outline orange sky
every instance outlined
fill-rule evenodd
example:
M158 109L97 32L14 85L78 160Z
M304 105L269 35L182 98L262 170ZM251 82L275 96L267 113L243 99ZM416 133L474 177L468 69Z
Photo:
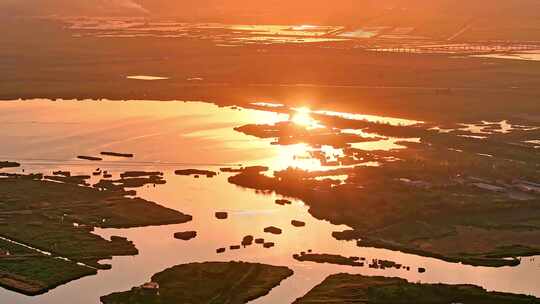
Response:
M308 23L357 24L374 19L384 19L393 22L423 23L451 17L468 18L493 18L494 21L508 17L518 20L525 18L537 19L536 12L540 11L540 1L536 0L364 0L249 0L75 0L0 0L0 14L46 15L50 14L65 15L119 15L172 16L188 19L205 21L209 19L269 23L275 22Z

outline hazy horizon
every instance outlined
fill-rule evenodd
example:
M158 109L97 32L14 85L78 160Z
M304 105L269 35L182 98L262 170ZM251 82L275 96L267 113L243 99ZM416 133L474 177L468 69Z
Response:
M295 1L273 0L258 2L243 0L234 0L225 2L217 0L204 0L200 1L190 0L177 1L169 0L83 0L76 1L59 0L0 0L0 11L9 16L44 16L48 15L67 16L120 16L175 17L185 19L232 20L249 20L253 22L270 22L355 24L372 20L384 20L388 23L414 23L419 24L428 22L444 24L444 19L455 18L466 20L471 18L490 19L491 22L502 21L511 17L514 22L535 19L534 12L540 9L540 2L533 0L500 0L495 2L486 0L474 1L462 1L438 0L434 1L420 0L407 1L401 0L389 0L383 1L363 0L311 1L299 0Z

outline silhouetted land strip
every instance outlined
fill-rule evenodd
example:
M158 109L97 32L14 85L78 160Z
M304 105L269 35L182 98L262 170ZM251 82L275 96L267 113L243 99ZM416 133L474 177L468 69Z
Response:
M97 183L92 186L98 189L102 189L111 191L115 191L121 193L123 192L127 194L126 188L138 188L142 187L146 185L154 185L166 184L166 180L164 180L162 176L157 176L153 175L148 177L121 178L117 180L102 179Z
M172 267L152 276L151 282L139 287L134 287L130 291L114 293L100 298L103 304L157 303L219 303L242 304L266 295L271 289L279 285L281 281L292 275L293 271L286 267L282 267L241 262L205 262L180 265ZM151 286L155 288L147 288Z
M197 176L201 175L205 176L209 178L216 176L217 174L216 172L208 170L192 169L186 169L182 170L176 170L175 173L177 175L192 175Z
M184 240L189 240L194 238L197 236L197 232L195 231L187 231L183 232L178 232L174 233L174 238Z
M127 153L109 152L105 151L100 153L101 155L117 157L129 158L133 158L134 156L135 155L131 153Z
M263 245L264 248L271 248L275 246L275 243L273 242L264 242Z
M293 225L295 227L303 227L307 224L305 222L297 220L293 220L291 221L291 225Z
M99 157L89 156L87 156L81 155L76 157L79 159L93 161L102 161L103 159Z
M8 161L0 161L0 169L7 168L13 168L20 167L20 163Z
M257 172L259 173L268 171L271 168L264 166L247 166L249 167L232 168L228 167L220 168L221 173L222 172L231 173L252 172L254 173Z
M265 228L264 229L263 231L267 233L276 234L280 234L282 233L282 229L279 228L274 226L270 226Z
M459 303L494 304L527 304L540 303L540 299L530 296L496 292L489 292L480 287L472 285L455 285L410 283L403 279L397 278L371 277L341 273L329 276L320 284L312 289L304 296L296 300L293 304L306 304L325 303L342 304L351 303L384 304L392 303L397 304L423 303L436 304Z
M254 238L252 235L246 235L248 236L244 236L241 243L243 247L249 246L253 244Z
M283 199L276 199L275 202L278 205L284 206L285 205L289 205L293 203L289 200Z
M115 180L109 179L113 176L104 172L103 177L105 179L100 179L93 187L101 190L105 190L117 192L119 194L128 195L132 195L136 194L134 190L126 190L126 188L138 188L142 187L146 185L151 185L155 186L157 185L166 184L166 181L163 177L163 173L156 171L127 171L120 174L120 179Z
M155 171L127 171L125 172L120 174L120 177L123 178L129 178L146 177L163 176L163 172Z
M359 257L347 257L339 255L329 254L321 254L309 253L301 252L303 253L293 255L293 258L299 261L309 261L319 263L327 263L332 264L352 266L358 267L362 267L366 264L361 261Z
M215 216L216 218L221 220L229 218L228 217L228 213L226 212L215 212Z
M0 239L0 286L21 293L28 295L37 295L45 292L55 287L76 279L89 275L93 275L97 273L96 269L76 264L76 263L58 259L8 241Z

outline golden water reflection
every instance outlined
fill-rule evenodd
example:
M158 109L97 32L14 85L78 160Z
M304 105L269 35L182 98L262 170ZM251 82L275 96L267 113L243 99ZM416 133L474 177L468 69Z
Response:
M306 128L309 130L324 128L324 127L320 122L316 120L310 115L311 111L309 108L305 107L300 107L302 108L292 108L293 112L290 116L290 121L298 125Z
M400 149L404 149L407 147L398 143L403 142L412 142L419 143L421 138L388 138L382 140L376 141L372 141L357 143L352 143L351 145L353 148L368 151L387 151Z
M0 140L9 141L0 154L3 158L34 159L49 159L74 162L77 155L94 155L106 150L134 153L136 162L169 163L266 165L277 171L292 167L313 171L334 169L340 165L322 164L320 159L313 157L313 152L321 152L330 164L344 156L343 149L325 145L315 147L306 143L287 145L272 144L273 139L261 139L238 132L232 128L248 124L273 124L289 121L309 131L326 129L312 114L346 117L358 119L357 114L323 111L314 111L306 107L292 108L288 113L274 112L271 105L268 111L229 107L221 108L212 104L197 102L162 102L138 101L123 102L107 101L67 101L57 102L38 100L3 102L0 106L0 122L4 123L0 131ZM339 131L374 140L350 144L351 147L369 151L398 149L403 147L396 143L405 139L387 138L382 140L375 134L366 133L360 129L345 129ZM414 122L405 120L380 117L379 120L402 124ZM105 161L117 162L115 158L106 158ZM51 115L51 113L62 113L62 115Z
M139 80L153 81L158 80L166 80L170 78L166 77L158 76L142 75L135 75L131 76L127 76L126 78L128 79Z
M344 155L343 150L335 148L325 145L318 149L312 147L303 143L291 145L279 146L277 147L278 155L262 162L269 165L268 166L274 170L283 170L290 167L310 171L323 171L337 168L341 166L326 166L318 159L313 157L311 152L318 151L322 151L329 161L335 160L340 156Z
M371 115L352 113L332 111L322 110L318 110L316 111L312 111L312 113L344 118L346 119L355 120L365 121L377 123L387 124L395 126L410 126L423 123L424 122L412 120L400 118L388 117L383 116Z

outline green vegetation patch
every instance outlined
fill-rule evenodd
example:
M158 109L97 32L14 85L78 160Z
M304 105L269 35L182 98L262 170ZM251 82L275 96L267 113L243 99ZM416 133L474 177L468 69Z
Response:
M328 277L320 284L307 293L304 297L297 299L293 304L332 303L330 304L351 303L382 304L408 304L412 303L425 304L446 304L451 303L474 304L527 304L540 303L540 299L530 296L496 292L489 292L480 287L472 285L455 285L410 283L403 279L398 278L370 277L348 274L336 274Z
M294 273L286 267L240 262L207 262L186 264L172 267L154 275L149 283L133 288L129 291L110 294L101 298L103 304L126 304L130 303L151 304L180 303L221 303L236 304L245 303L265 295L282 281Z
M110 241L92 233L94 227L109 228L120 228L183 223L191 220L191 216L182 213L139 198L127 198L120 192L92 188L69 183L64 183L42 180L41 175L23 176L11 175L0 179L0 236L46 252L50 252L51 256L29 252L23 247L3 242L4 249L15 255L0 259L0 268L3 274L3 286L30 294L34 294L85 275L96 274L96 269L108 269L111 265L101 264L98 261L122 255L137 255L138 251L132 242L122 237L111 237ZM22 288L16 287L20 281L33 282L26 287ZM14 276L20 278L11 284ZM71 263L58 258L70 259ZM91 267L77 265L78 262Z
M78 264L74 262L49 256L39 252L5 240L0 239L0 286L22 293L29 295L35 295L43 293L54 287L78 278L98 273L96 269Z

